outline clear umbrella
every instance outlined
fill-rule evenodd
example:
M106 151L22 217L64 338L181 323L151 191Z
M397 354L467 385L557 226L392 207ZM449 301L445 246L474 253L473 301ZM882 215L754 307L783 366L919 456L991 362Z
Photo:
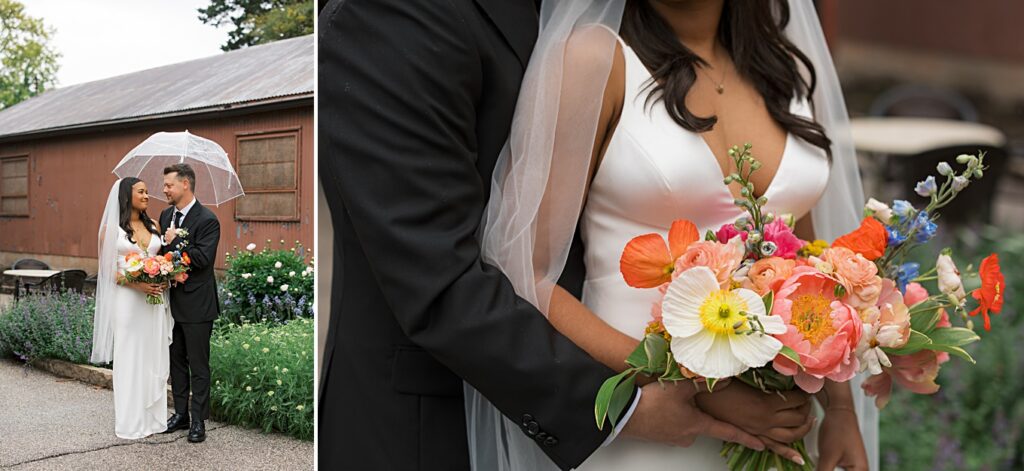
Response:
M238 177L222 147L214 141L185 132L160 132L152 135L129 152L112 171L120 178L137 177L144 181L150 189L150 196L166 202L162 191L163 183L163 169L171 164L184 163L189 164L196 172L196 182L194 190L197 199L204 204L218 205L245 194Z

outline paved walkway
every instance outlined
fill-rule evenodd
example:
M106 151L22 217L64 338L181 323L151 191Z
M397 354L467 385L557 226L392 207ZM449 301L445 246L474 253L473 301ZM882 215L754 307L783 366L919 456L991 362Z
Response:
M195 445L187 442L184 430L168 435L158 434L138 441L118 439L113 433L114 417L112 391L65 379L4 359L0 361L0 468L22 470L111 470L268 469L313 469L313 444L278 434L264 434L259 431L207 421L207 441Z

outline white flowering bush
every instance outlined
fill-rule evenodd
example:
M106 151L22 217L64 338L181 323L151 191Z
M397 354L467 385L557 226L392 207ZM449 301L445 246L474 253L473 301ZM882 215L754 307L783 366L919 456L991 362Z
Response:
M313 440L313 372L314 324L312 320L303 318L282 325L272 322L253 324L225 324L218 326L211 340L211 376L215 382L211 386L211 412L215 419L244 426L259 428L266 432L277 431L305 440Z
M236 249L234 254L226 254L227 271L221 285L222 314L229 322L237 324L264 322L284 323L297 318L312 318L314 267L312 258L306 263L307 252L297 240L292 248L286 249L282 239L278 248L273 248L269 239L262 249L257 251L255 243L250 243L242 250Z

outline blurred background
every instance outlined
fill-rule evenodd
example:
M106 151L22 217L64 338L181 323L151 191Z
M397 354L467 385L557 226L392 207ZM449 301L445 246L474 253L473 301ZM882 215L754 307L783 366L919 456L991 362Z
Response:
M969 349L979 364L970 365L956 359L944 365L938 380L942 390L932 396L916 396L896 388L892 402L882 411L881 466L885 470L1023 470L1024 390L1024 354L1018 347L1024 340L1024 327L1018 318L1024 281L1019 269L1024 261L1024 71L1024 45L1017 25L1024 16L1024 2L1009 0L979 0L964 3L947 0L857 1L817 0L818 9L846 97L867 194L885 202L903 198L920 207L927 201L913 193L914 183L933 173L939 160L953 162L957 154L985 151L990 169L981 182L968 188L942 215L940 229L943 245L952 247L961 270L992 252L999 252L1008 291L1003 312L994 318L992 332L975 327L983 340ZM930 267L937 253L916 253L915 258ZM968 290L979 286L976 280L966 280Z

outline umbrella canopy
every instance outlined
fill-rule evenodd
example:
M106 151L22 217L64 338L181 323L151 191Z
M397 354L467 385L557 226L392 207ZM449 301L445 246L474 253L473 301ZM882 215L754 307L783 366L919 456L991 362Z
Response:
M245 194L238 177L222 147L213 141L185 132L160 132L152 135L129 152L112 171L120 178L137 177L144 181L150 189L150 196L166 202L163 192L163 169L171 164L186 163L192 167L196 175L194 194L204 204L218 205Z

